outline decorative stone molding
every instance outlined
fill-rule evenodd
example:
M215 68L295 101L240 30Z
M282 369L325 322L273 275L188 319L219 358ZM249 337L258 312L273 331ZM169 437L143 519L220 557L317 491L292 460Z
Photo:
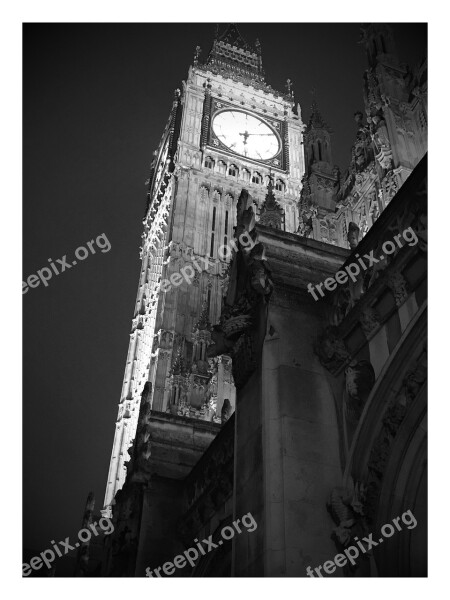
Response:
M427 351L425 343L423 349L415 362L408 371L404 378L400 389L394 398L389 402L382 419L382 426L371 451L368 463L367 492L367 515L370 521L373 521L377 512L379 497L385 470L390 454L392 445L399 429L407 414L410 407L427 380Z

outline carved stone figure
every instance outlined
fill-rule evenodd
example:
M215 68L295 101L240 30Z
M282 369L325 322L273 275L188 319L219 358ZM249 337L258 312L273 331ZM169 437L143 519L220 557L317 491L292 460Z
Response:
M349 243L351 249L355 249L359 242L360 229L354 222L350 222L348 228L347 239Z
M328 370L332 371L340 366L349 358L349 354L342 339L341 339L335 326L329 326L317 340L314 347L315 352L318 356L320 361Z
M357 424L361 415L365 403L369 395L375 381L375 375L374 370L370 362L365 360L357 361L353 361L345 370L346 384L346 393L345 412L347 421L351 425Z
M363 331L367 338L370 338L374 332L378 329L380 322L380 318L376 310L370 307L362 311L360 317L360 321Z

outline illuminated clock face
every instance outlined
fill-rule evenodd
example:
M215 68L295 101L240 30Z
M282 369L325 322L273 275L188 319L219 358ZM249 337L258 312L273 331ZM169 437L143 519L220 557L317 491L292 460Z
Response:
M267 124L258 118L241 111L227 110L221 112L215 116L212 127L214 132L217 137L227 148L233 152L255 160L267 160L273 158L279 152L280 146L279 138Z

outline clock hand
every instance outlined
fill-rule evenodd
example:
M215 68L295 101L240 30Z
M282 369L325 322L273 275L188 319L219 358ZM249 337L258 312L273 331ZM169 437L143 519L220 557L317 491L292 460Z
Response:
M243 143L246 144L247 144L247 140L250 134L246 131L244 133L240 133L238 134L244 137L244 139Z

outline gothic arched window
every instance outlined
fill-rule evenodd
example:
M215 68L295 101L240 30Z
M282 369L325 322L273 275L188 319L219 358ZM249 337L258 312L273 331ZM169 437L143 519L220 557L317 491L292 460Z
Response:
M233 165L230 165L228 172L229 175L233 177L237 177L239 173L239 170L237 166L232 164Z
M253 174L252 179L252 183L259 184L260 184L262 180L262 175L255 171Z
M285 188L285 184L284 183L281 179L277 179L276 182L275 189L278 191L283 192Z
M213 157L207 156L205 160L205 167L209 169L214 169L214 164L215 164L213 159L211 158Z
M226 173L227 166L225 162L221 160L218 163L218 172L223 175L227 174Z
M245 168L243 168L242 171L242 178L244 182L250 182L251 175L249 170Z

